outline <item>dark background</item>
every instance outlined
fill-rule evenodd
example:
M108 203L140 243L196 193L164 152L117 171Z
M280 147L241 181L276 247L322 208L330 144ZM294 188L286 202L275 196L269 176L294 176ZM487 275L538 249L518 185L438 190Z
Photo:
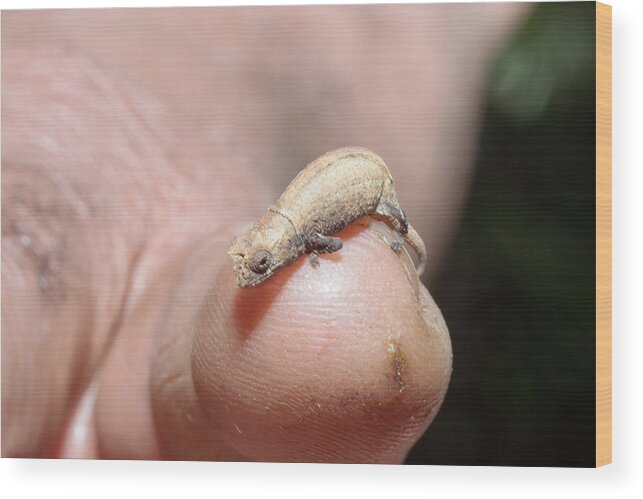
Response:
M429 286L450 327L454 355L453 374L446 400L433 425L410 453L407 463L415 464L535 466L595 466L595 2L544 4L535 7L491 69L488 79L486 106L473 185L459 231L436 279Z

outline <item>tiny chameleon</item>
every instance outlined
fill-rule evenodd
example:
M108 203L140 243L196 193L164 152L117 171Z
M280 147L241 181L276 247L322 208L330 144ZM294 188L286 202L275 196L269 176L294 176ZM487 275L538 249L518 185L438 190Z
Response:
M424 242L408 222L407 215L399 205L390 172L382 159L370 150L360 147L346 147L326 153L309 164L297 175L279 198L249 231L234 240L228 252L232 260L238 286L243 288L257 285L292 263L301 255L308 254L313 267L318 265L317 254L332 253L342 248L341 238L331 236L365 215L384 221L398 233L398 238L391 243L391 247L396 253L401 251L405 240L418 255L419 263L417 269L418 276L423 272L427 257Z

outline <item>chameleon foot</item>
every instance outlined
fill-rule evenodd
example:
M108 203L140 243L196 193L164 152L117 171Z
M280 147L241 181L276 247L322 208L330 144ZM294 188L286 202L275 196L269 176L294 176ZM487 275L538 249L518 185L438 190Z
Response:
M390 244L391 249L396 253L400 253L402 251L403 247L403 240L398 238L398 239L393 240Z
M313 252L309 253L308 258L310 263L313 268L318 268L320 264L320 262L317 253Z

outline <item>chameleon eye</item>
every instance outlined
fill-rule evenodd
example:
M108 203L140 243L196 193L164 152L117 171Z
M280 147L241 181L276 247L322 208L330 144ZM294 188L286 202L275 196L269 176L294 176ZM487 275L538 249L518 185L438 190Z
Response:
M264 249L260 249L255 252L250 260L249 264L249 268L255 273L262 274L266 272L270 267L272 263L272 256L270 252Z

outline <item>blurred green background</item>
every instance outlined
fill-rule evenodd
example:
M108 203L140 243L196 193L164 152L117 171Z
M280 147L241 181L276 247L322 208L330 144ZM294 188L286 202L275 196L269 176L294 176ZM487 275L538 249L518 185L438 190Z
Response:
M574 2L537 5L492 66L488 79L486 105L475 176L460 228L439 275L430 288L446 319L452 337L454 358L453 374L445 402L434 423L410 453L406 463L425 464L532 466L595 466L595 2Z

